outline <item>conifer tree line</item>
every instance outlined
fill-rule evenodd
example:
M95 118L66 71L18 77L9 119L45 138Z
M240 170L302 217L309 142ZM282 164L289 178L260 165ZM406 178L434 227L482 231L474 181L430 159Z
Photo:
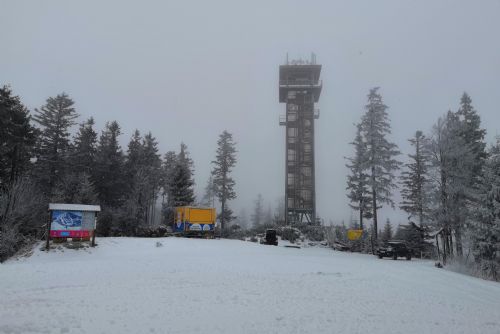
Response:
M485 140L486 130L481 127L480 117L467 93L463 93L457 111L449 111L439 118L427 135L418 129L409 140L412 150L406 158L402 157L395 143L390 142L391 127L386 107L378 88L370 89L365 111L356 127L356 136L351 144L354 150L346 165L350 171L347 177L347 195L352 209L359 213L359 228L366 229L363 219L371 221L371 239L377 244L395 237L406 240L417 254L429 251L438 252L425 239L431 236L438 240L440 259L445 263L450 260L462 262L481 276L498 280L500 271L500 137L488 148ZM408 214L408 224L403 225L393 234L390 224L386 223L380 237L378 231L378 210L384 204L395 207L393 196L396 190L400 191L402 200L396 205Z
M9 256L25 243L42 236L45 231L48 203L100 204L103 210L98 219L98 234L104 236L125 236L148 235L160 225L164 226L172 223L172 207L203 204L210 206L217 204L215 199L222 204L222 210L219 214L221 225L235 219L228 203L236 197L231 172L236 163L236 148L231 134L225 130L220 136L209 183L213 195L209 202L205 198L199 203L196 199L194 191L194 165L187 146L181 142L178 152L170 151L162 156L158 148L158 142L151 132L143 133L135 129L126 148L121 147L120 139L123 135L118 121L109 121L99 134L93 118L81 121L73 100L65 93L47 99L46 103L32 113L24 106L20 98L14 94L9 86L2 86L0 93L0 261Z

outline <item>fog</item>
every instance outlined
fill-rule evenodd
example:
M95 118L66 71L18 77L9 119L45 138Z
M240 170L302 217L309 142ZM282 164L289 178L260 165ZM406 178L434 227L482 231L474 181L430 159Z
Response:
M249 212L258 193L273 207L284 192L285 133L278 123L280 113L284 114L285 106L278 103L278 68L287 58L308 58L313 51L322 69L323 90L318 104L321 114L316 123L316 187L318 215L328 221L348 220L351 213L345 193L346 179L345 157L352 153L350 145L370 87L380 86L392 123L392 140L400 146L402 162L410 149L407 139L418 129L428 133L436 119L450 109L456 110L463 91L470 94L491 142L500 128L500 42L500 1L398 1L167 1L2 1L0 9L0 84L9 84L31 110L44 104L46 98L65 91L74 99L81 121L93 115L100 130L106 121L117 120L122 128L121 144L124 150L134 129L152 132L159 142L161 153L178 149L181 141L187 144L194 162L197 194L201 195L210 171L219 133L226 129L234 135L238 151L238 162L234 172L238 198L229 205L237 212L245 206ZM378 221L390 218L395 222L404 221L405 217L400 211L384 209Z

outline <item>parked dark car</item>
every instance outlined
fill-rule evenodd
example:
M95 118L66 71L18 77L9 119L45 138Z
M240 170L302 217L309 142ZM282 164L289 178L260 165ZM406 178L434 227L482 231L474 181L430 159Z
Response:
M382 247L377 250L377 254L380 259L384 257L392 257L395 261L399 257L404 257L408 260L411 260L411 250L409 249L404 241L393 240L388 242Z
M261 244L273 245L277 246L278 245L277 232L275 229L267 229L266 232L264 239L261 239Z

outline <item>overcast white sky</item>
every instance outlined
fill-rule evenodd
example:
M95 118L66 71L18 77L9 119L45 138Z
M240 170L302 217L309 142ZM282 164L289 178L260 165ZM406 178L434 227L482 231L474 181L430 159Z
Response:
M470 94L488 132L488 141L492 141L500 126L500 1L403 1L165 1L0 1L0 84L9 84L30 109L41 106L46 98L65 91L74 99L82 121L93 115L100 130L106 121L117 120L123 130L122 143L125 149L134 128L144 132L151 130L160 143L161 153L178 148L181 140L187 144L195 163L197 192L201 193L208 177L218 135L224 129L232 132L238 144L239 160L234 172L238 196L232 205L236 212L245 206L248 213L258 192L273 206L284 191L284 129L278 125L279 115L284 113L284 105L278 103L278 66L284 63L287 51L291 58L308 58L313 51L322 66L323 91L318 106L322 113L316 125L317 211L326 220L349 219L350 213L345 195L346 171L344 157L351 154L349 143L354 135L354 124L362 114L368 89L379 85L392 119L393 139L406 155L410 150L406 140L418 129L428 132L437 118L449 109L456 109L463 90ZM399 211L383 210L380 221L390 217L394 223L405 219Z

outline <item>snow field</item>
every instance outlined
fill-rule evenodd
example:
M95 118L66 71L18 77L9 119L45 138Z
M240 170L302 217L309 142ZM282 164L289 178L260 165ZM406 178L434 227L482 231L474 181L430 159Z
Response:
M0 333L332 333L500 333L500 284L486 281L435 268L431 261L380 260L373 256L338 252L324 248L306 248L298 249L261 245L243 241L170 238L152 239L130 238L99 238L97 248L80 250L60 249L46 253L37 249L31 257L8 261L0 266Z

